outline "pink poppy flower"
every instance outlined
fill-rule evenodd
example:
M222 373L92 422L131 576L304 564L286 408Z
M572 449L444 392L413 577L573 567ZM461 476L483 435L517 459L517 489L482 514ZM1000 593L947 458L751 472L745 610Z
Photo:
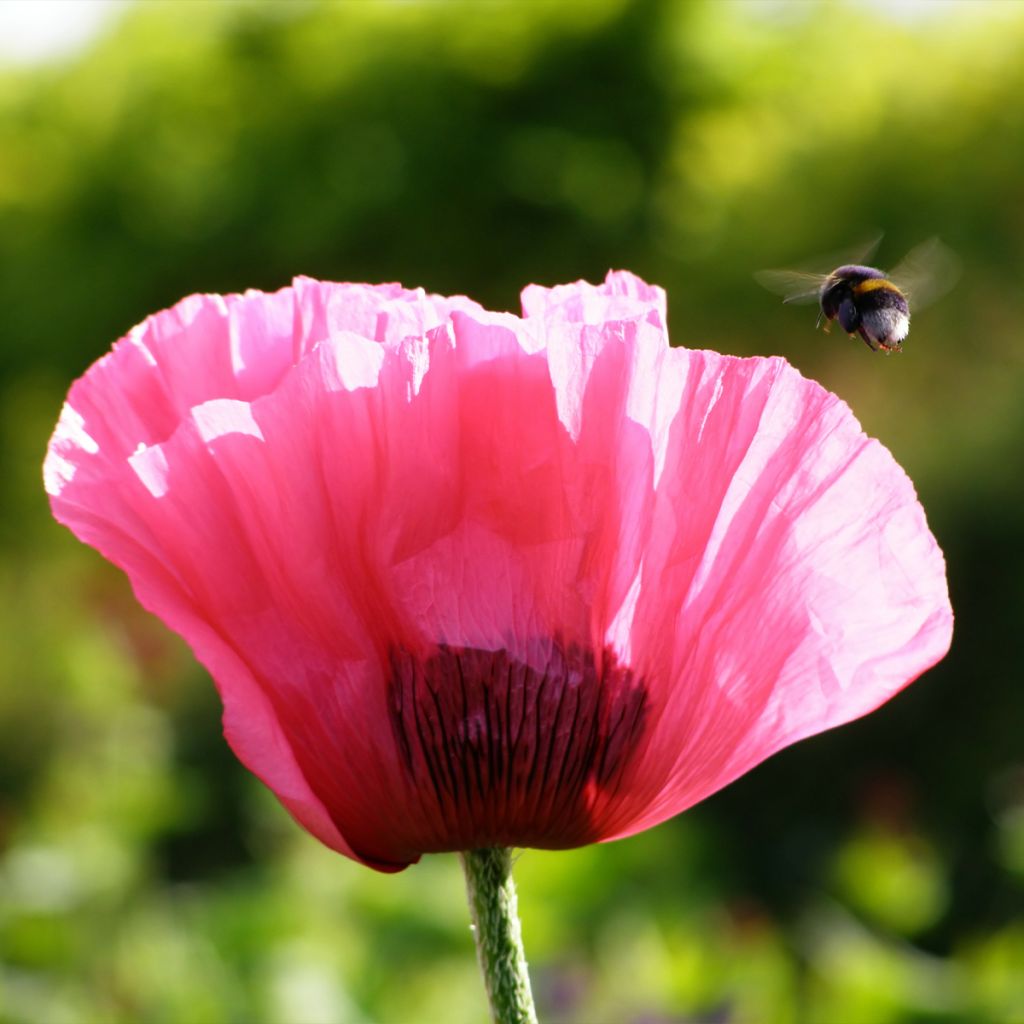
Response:
M525 289L522 318L398 287L331 284L301 278L277 293L192 297L138 325L73 386L49 448L44 475L55 516L127 573L141 603L185 637L221 691L226 737L241 761L270 787L298 822L333 849L383 871L400 870L426 853L506 845L562 848L627 836L685 810L790 743L874 710L945 654L953 627L943 562L910 481L881 444L865 436L846 404L777 358L742 359L668 346L664 293L626 273L611 273L604 284Z

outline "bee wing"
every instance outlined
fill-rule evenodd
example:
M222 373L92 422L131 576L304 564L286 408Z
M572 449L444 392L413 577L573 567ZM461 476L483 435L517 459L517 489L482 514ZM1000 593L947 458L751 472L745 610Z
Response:
M855 264L864 265L868 264L878 249L884 237L884 232L877 230L867 236L856 246L851 247L842 252L835 253L829 258L832 262L828 264L831 269L849 264Z
M877 249L883 237L883 232L874 232L857 245L804 263L804 267L816 269L766 270L755 273L755 279L768 290L783 295L785 303L807 303L819 300L822 284L836 267L854 263L865 264Z
M827 275L785 270L763 270L755 273L755 279L767 290L784 296L784 303L806 303L818 300L822 284Z
M923 308L936 300L953 287L961 273L962 265L955 253L941 242L936 236L912 249L891 273L890 278L907 297L913 309Z

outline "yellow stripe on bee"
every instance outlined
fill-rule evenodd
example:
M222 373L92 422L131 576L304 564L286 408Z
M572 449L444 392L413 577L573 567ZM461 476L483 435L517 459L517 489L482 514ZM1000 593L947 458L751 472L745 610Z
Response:
M898 294L902 294L899 288L889 280L882 278L869 278L856 284L853 288L854 294L864 294L876 290L887 290Z

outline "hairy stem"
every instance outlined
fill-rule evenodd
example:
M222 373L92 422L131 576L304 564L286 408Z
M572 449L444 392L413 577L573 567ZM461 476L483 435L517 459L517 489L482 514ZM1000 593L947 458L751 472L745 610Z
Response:
M504 848L490 848L459 853L465 875L479 962L482 970L495 1024L537 1024L518 917L516 892L511 875L511 850Z

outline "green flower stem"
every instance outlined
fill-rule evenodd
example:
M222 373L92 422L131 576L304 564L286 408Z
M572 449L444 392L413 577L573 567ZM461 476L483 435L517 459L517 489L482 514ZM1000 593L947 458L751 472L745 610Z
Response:
M511 875L511 850L504 848L490 848L459 853L464 870L479 961L483 973L495 1024L537 1024L518 917L516 892Z

